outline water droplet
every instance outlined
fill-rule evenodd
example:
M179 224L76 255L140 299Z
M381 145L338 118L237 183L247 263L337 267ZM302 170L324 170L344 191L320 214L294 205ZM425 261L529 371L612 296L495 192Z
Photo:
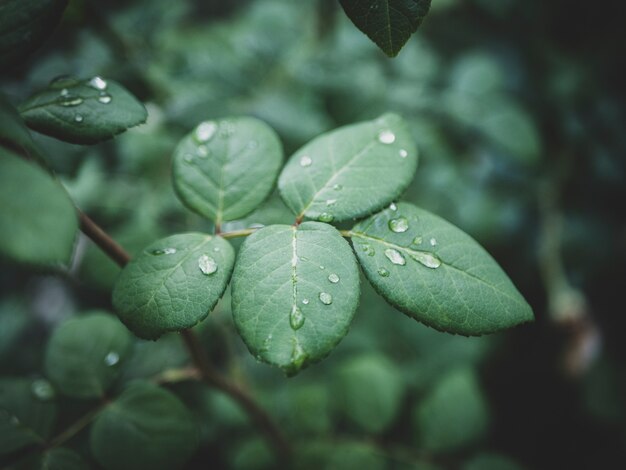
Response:
M194 158L192 154L186 153L183 158L185 162L190 163L192 163Z
M363 251L369 256L375 256L375 250L368 244L364 244L363 247Z
M406 264L406 261L403 255L398 251L394 249L390 248L387 248L384 253L387 258L394 264L398 265L402 265L402 266Z
M413 239L412 244L416 245L420 245L423 241L423 238L421 236L417 236Z
M98 76L94 76L88 83L89 86L98 90L105 90L107 87L107 83L105 80Z
M332 205L336 204L337 200L335 199L330 199L326 200L326 206L334 206Z
M156 255L167 255L174 254L178 251L174 248L164 248L162 249L158 249L152 250L151 254Z
M403 149L402 148L399 152L400 157L402 158L406 158L408 155L408 154L407 150Z
M68 89L67 88L63 88L60 93L60 95L64 97L68 95L69 93Z
M212 121L204 121L197 126L195 132L195 137L197 141L201 143L205 143L212 139L215 134L217 130L217 124Z
M31 391L36 398L42 401L47 401L53 398L55 394L54 390L51 385L47 380L43 379L37 379L32 382L31 387Z
M213 250L215 252L219 252L220 250L220 248L218 247L214 247Z
M429 242L431 246L436 246L437 244L437 242L435 238L431 238Z
M198 260L198 264L199 268L203 274L208 275L215 273L218 269L218 266L215 260L207 255L202 255Z
M333 184L333 189L337 191L341 190L344 187L340 184L335 184L334 186Z
M404 217L397 217L399 218L389 220L388 225L390 229L394 232L398 233L402 233L407 231L409 227L408 224L408 220Z
M83 122L84 119L82 115L76 115L74 119L75 122L79 123Z
M379 268L378 270L378 274L382 277L388 277L390 274L388 270L384 268Z
M307 167L311 165L312 164L312 160L309 156L305 155L300 158L300 166L305 167Z
M59 102L60 105L66 107L70 107L77 106L83 103L84 102L83 98L78 97L71 95L65 95Z
M114 351L111 351L105 356L104 361L107 366L112 366L116 365L119 361L120 357L118 353Z
M440 267L442 263L440 259L434 255L430 253L424 252L413 252L409 254L411 258L420 263L426 267L433 269Z
M207 146L205 145L199 145L197 148L197 152L198 156L202 158L206 158L209 154L209 150Z
M307 357L307 355L304 351L299 342L296 339L292 353L291 360L293 370L295 371L299 370L304 363Z
M393 211L397 211L397 207L395 203L391 203L389 207L390 210Z
M321 292L319 295L319 298L322 303L326 305L330 305L332 302L333 301L332 296L331 294L325 292Z
M292 308L289 319L291 328L294 330L300 329L303 325L305 321L305 318L301 311L295 304Z
M320 264L319 269L324 270L325 268L322 264L321 266Z
M309 303L309 299L305 298L302 301L302 302L304 305L308 305Z
M334 216L332 214L325 212L323 212L323 213L319 215L318 220L322 222L329 223L333 221L334 220Z
M262 349L262 352L266 352L269 351L270 347L273 337L274 336L270 333L266 338L264 341Z
M328 279L330 282L335 284L339 282L340 281L340 277L336 274L335 273L331 273L328 277Z
M379 133L378 138L379 141L384 144L391 144L395 141L396 137L391 131L387 130L384 130Z
M99 95L98 101L103 104L109 104L112 100L112 96L106 93Z

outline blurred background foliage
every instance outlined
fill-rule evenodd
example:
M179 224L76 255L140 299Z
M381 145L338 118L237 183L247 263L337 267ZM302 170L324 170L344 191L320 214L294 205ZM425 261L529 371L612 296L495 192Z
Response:
M491 469L620 468L626 463L626 350L621 336L626 326L621 293L626 277L624 84L626 79L625 31L619 1L579 5L566 1L433 0L431 14L395 60L388 59L350 23L334 0L245 0L217 1L113 0L106 2L72 0L54 36L28 61L2 73L1 88L15 105L58 75L88 77L97 74L120 81L147 104L149 122L105 144L83 148L40 136L35 137L79 207L104 226L131 253L160 237L180 231L211 231L210 223L185 210L172 193L169 160L177 141L202 119L253 114L277 129L288 155L311 138L335 127L395 111L406 117L420 150L420 167L405 198L456 223L487 247L535 309L536 323L488 337L466 338L435 332L395 312L363 281L361 305L350 333L328 359L292 379L253 360L234 331L228 294L198 330L218 367L248 388L274 417L296 447L298 468L367 469L399 468L485 470ZM36 272L3 262L0 277L0 370L4 384L0 402L18 400L25 409L55 404L57 419L41 425L43 434L56 435L94 404L50 390L42 394L45 348L51 333L63 321L92 309L110 309L110 290L119 268L81 235L71 267L60 272ZM274 455L231 399L196 382L166 384L193 412L200 445L186 468L274 468ZM151 343L135 339L113 390L139 378L152 378L189 361L177 335ZM248 218L227 224L226 230L279 222L291 223L293 218L275 194ZM83 432L67 444L95 467Z

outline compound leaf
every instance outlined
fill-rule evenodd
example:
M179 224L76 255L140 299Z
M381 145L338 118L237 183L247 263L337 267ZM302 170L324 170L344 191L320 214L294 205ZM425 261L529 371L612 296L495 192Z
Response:
M92 312L65 322L54 331L47 347L44 364L47 376L64 395L82 399L103 397L106 391L118 375L120 368L129 352L132 338L127 329L112 315L105 312Z
M340 0L342 7L355 26L368 36L386 54L390 57L396 56L413 33L415 33L430 8L431 0Z
M281 195L288 207L300 217L305 217L325 222L340 221L370 214L388 204L400 195L411 182L417 166L417 150L408 129L400 116L393 114L385 114L378 119L343 127L318 137L304 146L292 156L281 173L278 184Z
M48 88L34 95L21 105L19 110L25 122L31 129L67 142L78 144L94 144L108 139L130 128L145 122L147 118L147 110L134 96L118 83L97 76L87 80L78 80L73 78L61 77L52 81Z
M108 470L119 470L150 469L154 470L180 468L196 449L198 438L198 431L192 415L182 402L172 393L155 385L145 382L135 382L130 386L98 416L92 427L90 439L92 452L98 463Z
M224 292L232 272L235 256L233 248L224 238L198 233L186 233L175 235L159 240L146 248L122 270L116 282L113 292L113 304L120 318L133 333L144 339L155 339L167 332L178 331L192 327L207 316Z
M252 354L263 361L280 367L291 376L304 367L325 357L346 334L357 306L359 295L359 276L355 258L348 244L334 227L316 222L307 222L298 226L274 225L261 229L247 239L240 250L233 277L232 294L232 305L234 321L239 332Z
M34 164L28 162L0 147L0 213L0 254L16 261L36 265L48 265L68 262L72 253L78 224L75 208L62 187L58 184L43 170Z
M391 304L411 317L438 330L465 335L480 335L495 332L534 319L531 308L493 258L471 237L456 227L436 216L407 203L399 203L357 224L352 230L352 238L356 253L367 277L377 291Z
M257 119L245 117L218 121L206 121L199 124L194 131L185 137L179 144L174 153L172 170L174 187L182 202L192 210L220 224L224 221L234 220L249 214L268 196L273 187L282 162L282 147L277 135L268 125Z

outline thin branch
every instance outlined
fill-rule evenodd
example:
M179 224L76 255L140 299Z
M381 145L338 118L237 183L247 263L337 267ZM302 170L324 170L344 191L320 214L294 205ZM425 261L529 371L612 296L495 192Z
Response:
M351 230L339 230L340 234L345 238L350 238L352 237L352 233Z
M181 335L195 366L201 375L202 380L208 385L220 390L236 401L246 412L253 422L267 439L275 450L279 459L283 463L290 461L290 447L279 429L268 414L244 391L224 377L217 371L209 361L208 357L192 330L182 330ZM105 253L123 268L131 259L130 255L100 227L84 213L79 212L81 230L101 248ZM255 229L249 229L219 235L228 238L249 235Z
M233 238L244 237L251 235L253 233L259 229L254 228L250 228L248 229L244 229L227 232L224 232L217 234L221 237L227 239Z

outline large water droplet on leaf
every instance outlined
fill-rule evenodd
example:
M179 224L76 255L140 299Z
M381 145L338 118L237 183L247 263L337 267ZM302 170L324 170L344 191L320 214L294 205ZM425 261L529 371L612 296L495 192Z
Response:
M169 248L158 249L152 250L151 254L156 255L167 255L174 254L178 251L174 248L170 248L168 247Z
M331 294L325 292L321 292L319 295L319 298L322 303L326 305L330 305L332 303L333 299Z
M409 227L408 224L408 220L404 217L397 217L399 218L389 220L388 225L390 229L394 232L398 233L402 233L407 231Z
M107 87L107 83L105 80L98 76L94 76L88 83L89 86L95 89L100 90L105 90Z
M217 124L212 121L204 121L197 126L195 132L195 137L197 141L201 143L205 143L212 139L215 134L217 130Z
M312 159L308 156L305 155L300 158L300 165L303 167L307 167L311 165L312 163Z
M338 283L340 280L339 276L337 274L333 273L332 273L328 276L328 280L332 283Z
M111 103L112 99L112 96L106 93L102 93L98 98L98 101L103 104L107 104Z
M318 218L318 220L322 222L329 223L333 221L334 220L334 216L332 214L325 212L323 212Z
M105 356L104 361L107 366L112 366L116 365L119 361L120 357L118 353L114 351L111 351Z
M394 249L390 248L387 248L384 253L385 255L393 264L398 265L402 265L402 266L406 264L406 261L403 255L398 251Z
M203 274L208 275L215 273L218 269L218 266L215 260L211 257L205 254L201 256L198 260L198 264L199 268Z
M391 144L395 141L396 137L391 131L387 130L384 130L379 133L378 138L379 141L384 144Z
M426 267L433 269L438 268L442 264L440 259L434 255L429 253L423 252L414 252L410 253L410 257L416 261L417 261Z
M302 327L305 321L305 318L301 311L298 307L294 305L291 311L289 319L291 328L294 330L298 330Z
M65 95L59 102L60 105L66 107L72 107L77 106L83 103L84 102L83 98L71 95Z

